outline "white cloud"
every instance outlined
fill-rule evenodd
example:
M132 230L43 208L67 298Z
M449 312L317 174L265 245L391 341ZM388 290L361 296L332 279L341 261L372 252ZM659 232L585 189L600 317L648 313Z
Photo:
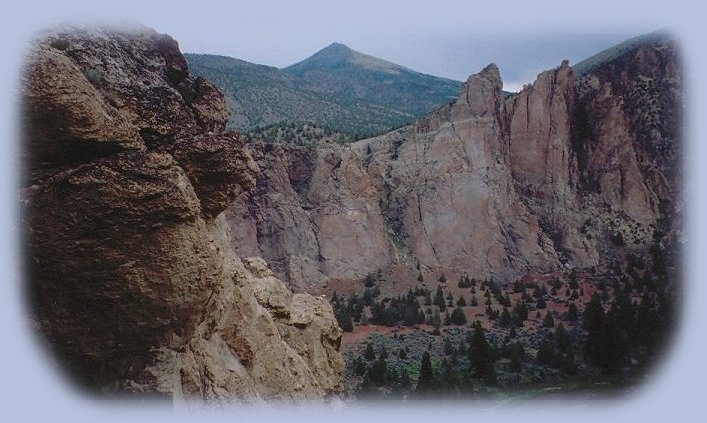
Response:
M516 93L520 91L527 82L505 82L504 80L503 86L503 90L508 92L512 92Z

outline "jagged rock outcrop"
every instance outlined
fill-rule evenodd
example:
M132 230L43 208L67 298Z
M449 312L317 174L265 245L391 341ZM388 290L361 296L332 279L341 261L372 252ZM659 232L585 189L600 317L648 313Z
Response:
M46 34L35 42L28 57L22 89L25 176L21 193L27 260L27 282L31 311L63 366L86 387L104 392L133 392L163 394L177 400L203 399L214 403L228 400L317 399L340 390L344 363L338 351L341 333L329 304L324 299L289 292L259 258L240 259L234 252L223 211L254 185L258 168L236 134L223 132L228 115L224 97L207 81L190 77L176 40L143 28L135 32L74 29Z
M508 161L516 190L530 210L536 215L558 251L565 255L564 259L569 260L574 266L585 267L597 265L599 258L595 245L579 235L579 231L587 217L579 211L583 196L579 188L579 168L572 142L573 114L575 103L575 74L566 60L558 68L541 73L533 84L524 88L521 92L505 100L504 104L505 118L507 123Z
M395 216L401 237L406 240L412 254L421 264L429 267L468 272L480 276L493 274L504 278L521 268L549 268L558 264L552 244L546 240L536 217L531 214L516 192L505 152L500 74L495 65L490 65L478 74L472 75L464 85L456 102L418 122L414 130L399 134L402 140L391 141L390 135L359 142L356 148L363 152L364 148L372 148L371 163L379 162L373 169L386 186L388 214Z
M315 269L318 280L361 278L365 272L397 265L410 267L419 263L427 269L506 279L533 269L550 270L565 266L585 268L607 266L614 258L615 248L647 248L661 217L671 218L680 207L679 150L681 95L681 77L675 47L668 38L651 38L649 43L635 45L608 61L594 60L592 68L576 74L567 62L538 76L537 80L519 93L504 97L499 69L494 64L469 77L455 101L436 110L407 127L348 146L324 145L318 153L304 154L294 147L256 147L255 161L265 170L258 178L270 181L268 190L252 192L249 201L229 210L229 220L240 241L236 247L281 263L273 269L293 285L302 287L303 276L292 268ZM336 231L322 231L321 217L325 212L337 217ZM366 254L348 275L335 269L351 265L351 253ZM351 252L340 256L321 253L333 238L338 250ZM368 229L368 233L347 238L355 227ZM292 261L298 255L306 257L307 267ZM327 182L309 185L298 175L308 175L303 179ZM369 231L376 231L385 236L373 238ZM342 208L360 212L341 214ZM333 157L334 167L326 157ZM356 170L346 174L341 169Z
M257 172L257 188L244 201L231 207L226 215L233 229L233 245L239 255L263 255L279 275L287 279L295 289L317 293L329 279L357 280L392 263L394 250L386 230L385 222L378 205L380 192L370 179L358 157L352 150L329 143L319 145L315 151L304 148L265 144L251 145L253 156L261 171Z
M504 104L508 125L508 159L511 166L511 171L518 190L526 196L535 198L542 203L550 202L555 206L572 206L575 202L577 175L577 164L574 160L571 141L572 117L574 98L574 73L565 60L559 68L541 73L533 84L507 100Z

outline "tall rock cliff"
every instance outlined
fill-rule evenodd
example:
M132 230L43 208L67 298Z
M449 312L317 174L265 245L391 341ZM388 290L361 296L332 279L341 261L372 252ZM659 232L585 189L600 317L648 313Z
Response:
M296 290L318 292L329 279L349 280L358 279L393 262L394 248L386 230L386 223L379 207L380 192L367 173L358 156L351 149L332 144L322 144L314 150L270 144L250 145L259 170L257 174L257 188L246 195L246 200L230 208L226 214L233 230L233 245L240 255L263 255L277 273L289 281Z
M263 171L258 174L259 186L270 188L251 192L247 201L229 209L228 219L235 232L235 250L260 254L276 264L274 270L297 289L314 289L311 285L339 279L357 280L379 268L422 266L427 269L509 279L531 270L551 270L563 267L609 267L617 250L644 250L680 209L679 140L682 83L675 45L667 37L656 37L576 71L566 62L537 76L537 80L517 94L503 96L500 73L494 64L467 79L457 99L404 128L347 146L322 144L314 152L287 146L253 145L255 160Z
M22 88L24 137L23 162L26 170L21 193L26 252L27 285L32 314L67 373L85 387L105 393L130 392L164 394L176 400L202 399L211 402L269 399L316 399L341 390L343 360L338 351L341 334L329 304L323 299L288 291L260 258L240 258L234 252L223 210L239 203L240 194L252 189L260 171L236 134L224 132L228 113L223 95L205 80L191 77L175 40L144 28L132 33L86 29L72 29L47 33L34 43L28 56Z

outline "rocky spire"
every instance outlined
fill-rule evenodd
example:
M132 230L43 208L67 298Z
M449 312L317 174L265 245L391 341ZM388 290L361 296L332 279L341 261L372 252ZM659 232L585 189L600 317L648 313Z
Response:
M496 116L499 109L501 98L501 90L503 85L498 68L495 64L491 63L478 73L471 75L463 85L461 93L451 111L451 118L455 120L473 117Z

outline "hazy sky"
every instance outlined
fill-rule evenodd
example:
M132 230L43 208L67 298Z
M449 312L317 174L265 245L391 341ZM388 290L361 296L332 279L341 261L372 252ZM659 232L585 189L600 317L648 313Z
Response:
M385 59L425 73L464 81L470 74L476 72L491 62L495 62L500 68L506 89L513 90L524 83L532 82L537 74L543 70L559 65L563 59L569 59L571 63L575 63L610 46L636 35L641 32L578 33L558 32L534 32L513 34L490 33L424 34L401 34L394 32L372 35L364 31L357 34L341 34L336 31L323 31L315 37L302 38L290 37L280 32L263 30L257 32L246 42L234 37L230 43L219 42L211 44L208 38L185 34L180 37L176 34L183 50L191 52L223 54L262 64L283 67L303 59L334 41L341 42L358 51Z
M451 2L442 0L395 2L360 0L355 2L294 1L274 3L268 0L212 3L202 0L195 3L182 13L168 13L163 4L146 1L131 9L120 8L123 2L109 2L102 4L97 15L92 9L72 9L73 20L96 21L136 21L177 38L184 52L214 53L226 55L257 63L283 67L303 59L333 42L341 42L358 51L380 57L425 73L462 80L491 62L498 64L507 89L532 81L540 71L556 66L566 57L573 63L627 38L658 29L665 24L651 14L643 15L641 10L629 9L630 13L614 7L611 13L599 18L588 16L578 22L571 22L557 13L557 7L568 7L565 2L550 4L540 1L517 3L511 8L507 2L497 2L480 5L475 2ZM51 23L53 9L66 10L50 4L41 10ZM540 17L524 20L523 16L532 16L543 10L549 11Z
M80 7L67 7L66 2L50 2L31 9L34 25L83 22L96 23L137 22L173 36L178 40L183 51L222 54L257 63L283 67L303 59L333 42L341 42L358 51L386 59L425 73L463 80L492 61L499 66L507 89L532 81L540 71L556 66L566 57L573 63L625 39L669 25L654 9L625 7L620 2L600 14L590 12L597 10L583 5L574 12L566 1L555 2L540 0L511 3L507 1L486 2L435 0L422 1L412 0L405 1L361 0L348 2L308 0L274 2L270 0L221 2L207 0L185 3L124 0L117 2L82 2ZM572 11L574 19L569 19L562 12Z
M424 73L463 80L493 61L499 66L506 89L512 89L533 80L540 71L559 65L564 58L574 63L628 38L659 29L656 25L635 23L619 25L517 25L503 26L503 19L495 25L484 25L476 15L473 23L458 22L458 16L448 11L441 16L433 10L412 13L378 6L375 10L340 5L324 7L314 12L298 8L273 12L267 9L259 9L256 3L243 15L233 16L229 13L208 16L208 22L201 22L197 13L191 24L164 22L160 19L142 20L143 24L171 34L178 40L184 52L223 54L256 63L282 67L298 62L333 42L344 43L355 50L397 63ZM461 17L472 12L473 7L459 9Z

